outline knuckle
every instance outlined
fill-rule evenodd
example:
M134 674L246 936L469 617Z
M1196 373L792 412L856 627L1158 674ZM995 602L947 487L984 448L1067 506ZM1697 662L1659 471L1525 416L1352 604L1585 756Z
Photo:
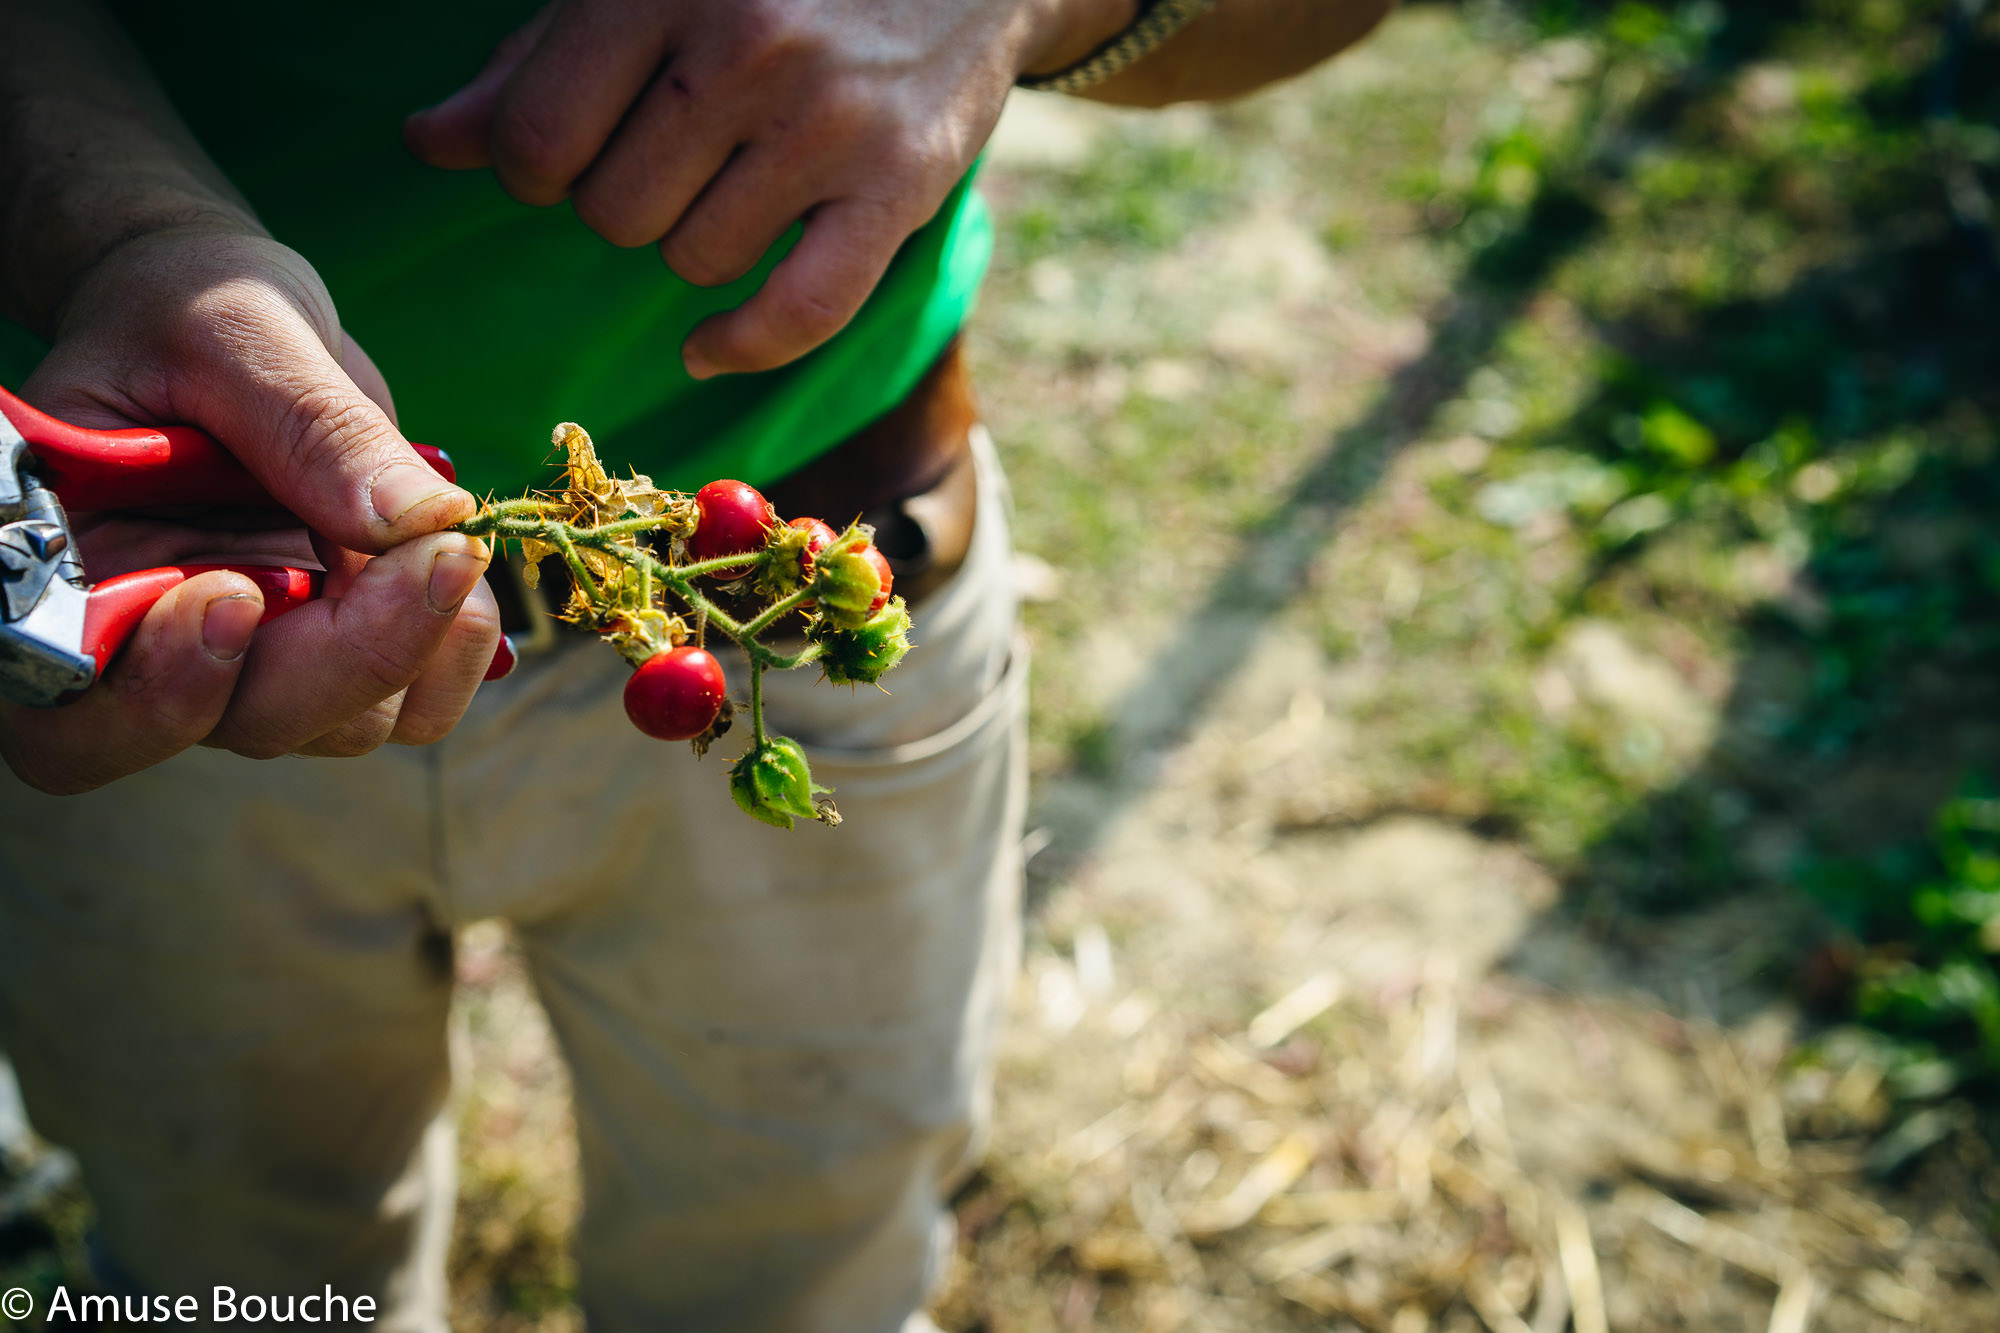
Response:
M568 138L561 125L551 120L547 112L517 99L506 99L496 113L492 133L495 158L503 165L503 174L510 190L526 202L544 202L548 192L560 193L573 179L575 165Z
M325 343L332 345L339 337L340 323L330 292L311 270L296 271L280 265L271 272L266 290L272 292L279 301L288 306L307 322Z
M675 232L662 241L662 255L667 265L677 276L698 287L715 287L725 285L742 276L754 262L754 258L746 263L720 252L710 237L702 233L687 233Z
M389 739L397 724L403 696L399 693L372 706L347 722L313 741L307 748L317 755L339 758L361 757L379 748Z
M809 23L799 6L775 3L770 0L746 0L738 6L732 63L747 75L768 74L785 65L812 44L813 36Z
M377 410L370 403L318 384L298 391L280 419L280 439L290 442L293 462L301 472L325 467L342 468L359 463L376 440Z
M220 353L226 360L268 344L273 321L285 318L284 300L269 283L238 278L214 284L174 312L165 331L169 348L201 365Z
M842 78L829 81L815 92L812 107L812 133L825 142L847 142L875 127L881 118L877 100L869 86L856 79Z
M176 665L157 661L148 656L136 653L127 655L122 670L109 676L104 684L118 693L124 713L145 717L149 740L163 742L177 751L196 742L213 727L218 711L215 700L194 689Z
M421 664L411 662L393 649L372 640L351 643L354 654L353 677L371 696L381 699L400 694L419 673Z
M371 728L353 722L316 740L303 749L313 755L326 758L358 758L370 753L381 746L382 740L376 736Z
M421 746L433 744L446 738L455 727L460 714L446 714L434 709L407 711L400 716L391 739L400 744L411 746Z
M889 134L878 151L878 178L887 184L879 196L882 208L900 219L909 220L914 228L929 210L922 207L922 202L931 192L931 184L947 174L952 152L926 134L897 130Z
M793 286L779 294L773 314L778 325L802 340L808 340L815 343L831 336L845 324L847 317L847 304L819 286Z
M638 248L659 239L660 233L633 205L631 193L615 185L591 180L579 186L572 199L572 207L579 221L611 244L623 248Z
M213 727L217 710L207 705L204 700L170 697L154 699L151 714L154 734L177 751L195 743Z
M231 738L224 747L240 757L260 761L276 760L291 752L291 746L276 737L265 735L254 734Z

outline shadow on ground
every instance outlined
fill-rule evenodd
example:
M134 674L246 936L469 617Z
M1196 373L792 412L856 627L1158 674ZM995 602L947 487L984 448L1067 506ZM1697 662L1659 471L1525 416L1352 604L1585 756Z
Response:
M1354 508L1368 497L1399 453L1435 427L1440 409L1457 397L1565 260L1590 243L1604 222L1592 196L1624 175L1639 142L1672 131L1706 95L1766 50L1794 6L1744 7L1713 32L1706 52L1633 106L1615 105L1601 85L1581 121L1587 128L1568 165L1552 169L1539 193L1500 234L1468 257L1462 294L1431 315L1427 350L1392 373L1374 407L1332 439L1261 526L1242 535L1240 552L1132 686L1107 709L1095 732L1081 746L1107 781L1065 789L1036 815L1053 844L1031 869L1031 896L1038 894L1093 852L1115 819L1148 791L1160 756L1187 738L1192 720L1204 714L1272 621L1301 592L1313 562Z

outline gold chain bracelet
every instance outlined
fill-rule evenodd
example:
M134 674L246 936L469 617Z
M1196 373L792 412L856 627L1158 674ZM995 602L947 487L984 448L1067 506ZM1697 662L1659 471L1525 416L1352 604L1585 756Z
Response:
M1142 5L1140 14L1133 23L1081 60L1061 70L1045 75L1024 75L1016 80L1017 86L1031 90L1071 93L1107 80L1147 56L1216 4L1218 0L1152 0Z

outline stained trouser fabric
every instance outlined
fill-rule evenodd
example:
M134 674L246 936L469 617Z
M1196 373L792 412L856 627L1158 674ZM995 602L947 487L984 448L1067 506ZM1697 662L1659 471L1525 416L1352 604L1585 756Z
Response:
M512 921L573 1075L586 1198L576 1244L582 1300L592 1329L894 1333L934 1279L942 1197L979 1135L995 1024L1016 953L1026 660L1018 642L1003 482L980 431L981 505L972 551L959 575L914 610L916 647L879 690L818 684L811 669L766 677L771 725L802 740L847 822L778 831L737 812L725 784L735 736L702 760L633 731L619 701L627 667L604 645L573 637L482 692L451 739L426 749L386 748L364 759L250 761L202 749L86 797L44 798L0 772L0 1034L38 1131L78 1152L97 1211L97 1246L118 1283L144 1293L207 1295L219 1283L243 1293L374 1295L384 1331L446 1328L444 1268L454 1187L448 1028L454 930L494 915Z

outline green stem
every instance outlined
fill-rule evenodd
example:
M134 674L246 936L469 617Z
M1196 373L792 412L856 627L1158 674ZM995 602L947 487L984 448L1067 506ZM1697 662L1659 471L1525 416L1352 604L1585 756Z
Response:
M798 653L790 656L779 654L760 644L756 646L764 656L765 665L770 669L782 671L796 669L817 660L822 654L822 647L818 644L809 644Z
M778 619L809 600L806 588L774 603L741 627L741 634L745 637L754 638Z
M550 535L564 556L575 580L593 606L599 605L603 599L602 593L580 556L565 525L552 525Z
M497 502L486 507L485 513L498 517L509 517L520 514L543 515L555 503L542 498L529 496Z
M455 526L455 530L470 535L481 536L518 522L525 516L540 516L547 505L545 501L529 498L524 498L489 504L479 513Z
M768 563L772 555L768 550L713 558L674 567L678 574L691 578L718 573L724 570L747 566L758 566Z
M592 605L601 605L604 594L581 557L579 548L593 549L642 572L644 597L650 605L653 582L670 589L701 620L740 645L753 667L753 695L760 697L760 673L767 668L788 669L813 661L820 653L815 645L791 655L779 653L758 642L756 636L808 599L804 589L766 608L746 624L737 621L708 598L694 583L699 577L768 563L774 557L769 550L716 557L679 566L669 565L630 540L671 525L665 516L619 520L593 527L583 527L546 515L550 501L526 498L491 504L456 529L472 535L488 535L515 540L538 539L557 546L578 585ZM857 525L847 528L829 550L843 550L866 538Z
M754 654L751 659L750 692L750 708L752 716L754 743L756 750L762 750L766 744L766 733L762 705L762 678L765 666Z
M662 516L618 520L606 523L594 528L573 530L573 535L614 537L646 534L657 531L670 525L670 520Z
M711 624L731 639L744 643L744 627L695 589L671 578L666 580L676 593L699 615L706 617Z

